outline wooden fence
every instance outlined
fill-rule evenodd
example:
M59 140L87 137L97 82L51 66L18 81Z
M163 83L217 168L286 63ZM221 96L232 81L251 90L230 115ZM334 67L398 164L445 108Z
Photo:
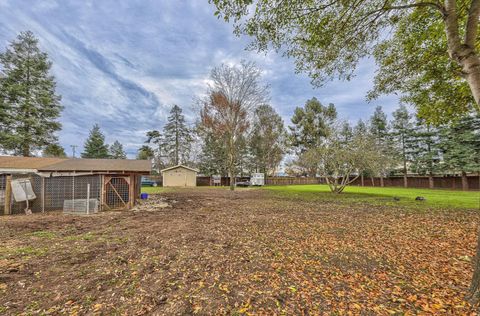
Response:
M462 178L459 176L433 176L433 188L440 189L462 190ZM409 188L430 188L429 177L427 176L409 176L407 179L407 184ZM384 185L386 187L404 187L404 180L402 176L397 176L395 177L388 177L383 179ZM469 175L467 178L469 190L479 190L479 176L473 175ZM378 177L371 178L366 176L363 181L363 186L381 186L381 179ZM362 181L359 176L351 185L362 186Z
M324 184L325 182L324 178L302 177L268 177L264 180L266 185L291 185L314 184ZM435 176L433 179L433 188L443 189L462 190L462 180L460 176ZM407 179L409 188L429 188L429 178L425 176L409 176ZM385 187L404 187L403 178L404 177L399 176L393 177L384 178L383 181ZM466 177L468 180L469 190L479 190L479 176L470 175ZM368 177L364 177L363 186L381 186L381 179L377 177L372 178ZM213 180L208 176L197 176L197 186L208 186L213 185ZM156 181L160 187L162 184L162 176L149 176L150 179ZM229 186L230 182L229 177L221 177L221 186ZM351 185L358 186L362 186L361 178L357 178ZM237 177L237 181L248 181L251 177Z

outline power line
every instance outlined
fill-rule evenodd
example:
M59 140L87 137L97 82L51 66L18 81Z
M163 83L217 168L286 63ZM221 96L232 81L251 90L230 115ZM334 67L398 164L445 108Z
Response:
M72 157L75 158L76 156L75 157L76 151L76 147L77 149L78 145L70 145L70 146L72 149Z

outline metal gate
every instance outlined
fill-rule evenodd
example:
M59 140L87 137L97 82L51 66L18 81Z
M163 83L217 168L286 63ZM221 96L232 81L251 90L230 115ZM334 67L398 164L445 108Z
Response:
M124 209L129 207L130 201L130 177L115 177L105 176L105 203L108 208L113 209Z

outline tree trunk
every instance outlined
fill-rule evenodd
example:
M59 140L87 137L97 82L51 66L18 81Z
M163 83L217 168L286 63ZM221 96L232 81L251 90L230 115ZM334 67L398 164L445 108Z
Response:
M373 176L372 175L371 180L372 186L375 187L375 181Z
M474 260L474 271L469 291L467 298L473 305L477 304L480 300L480 229L477 235L477 247L476 254Z
M468 191L469 187L468 183L468 179L465 171L462 171L461 175L462 177L462 190L464 191Z
M382 174L380 178L380 183L381 187L384 187L384 178Z
M22 150L22 156L26 157L30 157L30 146L28 144L25 144L21 147L23 147Z
M231 171L230 176L230 190L233 191L235 187L235 176Z
M408 188L408 180L407 175L405 172L403 176L404 187L407 188Z
M361 177L361 185L363 188L364 184L364 176L362 172Z
M476 102L477 108L480 112L479 103L480 105L480 61L479 57L472 53L461 62L463 69L466 74L466 80L469 86L473 96Z
M434 180L432 175L430 173L428 177L429 184L429 188L432 189L434 188Z

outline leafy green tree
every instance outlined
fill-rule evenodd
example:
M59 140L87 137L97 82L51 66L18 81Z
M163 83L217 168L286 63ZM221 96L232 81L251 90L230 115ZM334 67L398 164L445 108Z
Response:
M153 149L150 146L144 145L142 146L141 146L137 153L137 155L136 159L142 160L146 160L153 159L154 157L154 153Z
M480 99L480 60L477 49L479 42L477 35L480 10L480 2L476 0L461 1L449 0L440 1L384 0L359 1L329 0L310 1L296 0L279 2L268 0L251 1L247 0L230 1L226 0L211 0L217 7L216 15L228 21L233 20L236 34L249 34L253 39L249 48L256 50L266 50L273 48L295 59L297 71L307 72L315 85L320 85L331 78L350 79L360 59L385 49L385 41L393 47L379 61L381 68L387 61L401 56L400 61L407 61L411 58L415 61L425 62L436 70L446 66L445 62L439 68L432 64L439 60L448 60L455 68L457 75L447 77L446 83L457 80L459 74L467 84L478 106ZM400 39L414 29L412 46L389 43L389 33ZM389 72L397 81L404 79L404 73L399 68ZM423 72L425 64L417 63L417 75L430 75L434 72ZM377 78L383 82L385 72L380 71ZM428 63L428 52L434 52L431 63ZM458 109L454 103L450 103L451 108ZM439 112L454 113L447 109ZM403 67L403 62L397 63ZM430 85L424 85L428 90Z
M109 149L107 144L105 144L105 137L100 130L100 126L98 124L94 124L93 128L90 131L89 136L86 141L84 145L84 150L81 155L82 158L108 158L110 157L109 153Z
M396 143L397 154L399 159L402 163L402 171L404 179L404 187L408 187L408 177L407 179L410 148L411 148L413 128L412 117L405 106L401 105L393 114L392 129L392 135Z
M55 93L55 81L53 76L49 74L52 65L46 53L41 52L38 46L38 41L32 32L28 31L20 33L15 41L11 42L10 47L0 55L0 146L7 150L11 150L16 155L30 156L34 150L56 143L57 139L54 133L62 128L58 119L63 108L60 103L61 97Z
M285 153L286 132L282 118L276 112L271 106L264 104L266 105L260 105L255 111L252 129L248 142L249 142L249 150L252 156L254 165L257 172L262 172L266 174L272 174L279 165Z
M110 158L115 159L127 159L126 154L123 148L123 145L117 140L115 140L113 144L110 146L109 151Z
M43 151L43 157L56 157L63 158L67 156L63 147L57 143L53 143L48 145L47 145Z
M401 97L402 102L412 104L418 109L418 115L428 123L438 125L463 116L467 112L471 111L475 106L475 101L467 83L463 78L461 67L448 56L447 41L444 29L444 22L429 10L416 10L401 20L394 35L376 48L374 54L377 62L380 66L375 82L374 89L367 94L371 100L382 94L398 93Z
M322 143L322 139L328 135L331 125L337 117L337 113L334 105L323 106L314 96L312 99L308 100L303 108L299 107L295 108L291 121L293 125L289 127L291 134L291 144L296 150L298 154L312 148L318 147Z
M443 128L441 134L440 146L443 157L443 168L449 172L460 173L462 177L462 189L468 190L467 172L480 172L480 115L474 115L468 115Z

